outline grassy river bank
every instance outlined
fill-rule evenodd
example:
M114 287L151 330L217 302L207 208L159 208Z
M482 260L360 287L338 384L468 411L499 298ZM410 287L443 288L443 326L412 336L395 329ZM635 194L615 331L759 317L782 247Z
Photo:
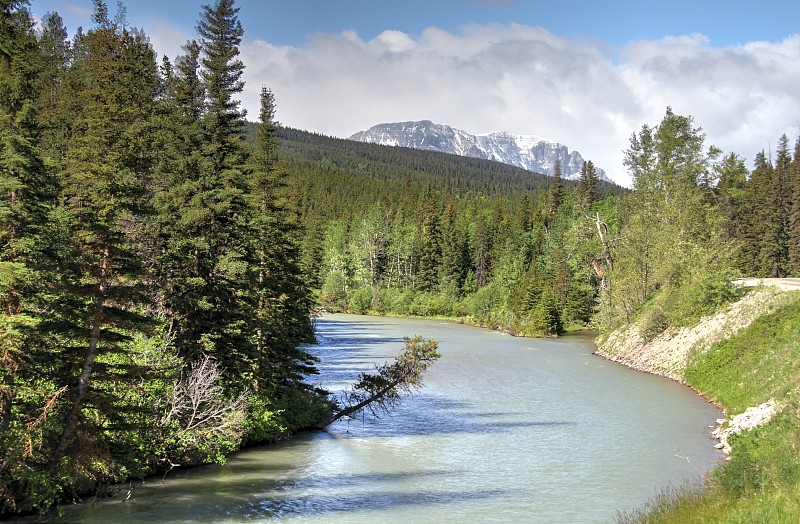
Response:
M728 416L721 429L734 425L733 418L756 406L775 405L774 415L757 427L732 433L729 439L731 451L728 461L711 472L704 485L669 487L641 508L619 512L618 521L624 523L671 523L704 522L713 523L800 522L800 291L787 291L774 288L757 288L715 314L704 318L695 326L678 329L671 328L652 338L642 336L641 322L632 324L598 338L598 354L637 369L669 377L686 384L722 408Z

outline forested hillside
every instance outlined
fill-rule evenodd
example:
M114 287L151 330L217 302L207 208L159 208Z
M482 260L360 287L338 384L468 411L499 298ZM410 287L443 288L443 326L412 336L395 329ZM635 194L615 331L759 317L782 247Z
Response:
M278 132L285 138L278 153L306 228L304 247L305 259L318 277L319 303L326 310L421 315L470 316L477 323L532 334L556 334L562 329L562 319L585 326L594 309L597 273L586 254L597 246L580 245L581 254L553 263L553 250L563 249L562 240L569 234L574 245L595 237L599 221L591 208L597 201L612 202L626 190L598 180L594 166L588 161L581 182L569 182L498 163L419 150L366 144L285 129ZM561 279L556 295L541 290L554 287L555 278ZM533 320L533 311L541 302L539 320ZM526 285L521 290L517 285L523 277Z

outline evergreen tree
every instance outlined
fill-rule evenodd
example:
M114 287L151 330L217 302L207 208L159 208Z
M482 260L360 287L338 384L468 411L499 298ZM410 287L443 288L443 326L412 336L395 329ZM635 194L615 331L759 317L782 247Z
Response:
M789 218L791 207L791 186L790 182L791 158L788 147L788 137L784 134L779 141L775 164L771 172L771 178L764 207L760 214L764 224L765 230L760 256L760 265L765 276L774 277L781 277L786 275L788 259L788 244Z
M418 258L419 262L417 274L417 288L422 291L431 291L437 288L439 281L438 276L441 259L441 233L439 221L439 203L437 193L429 189L425 200L420 233L420 241Z
M42 20L42 26L39 37L39 44L42 72L39 77L39 84L38 117L43 136L42 141L47 153L54 158L60 158L64 155L66 133L69 119L65 114L65 109L73 102L60 94L62 90L71 59L71 48L68 38L67 31L60 16L56 13L46 13Z
M57 245L51 213L56 201L58 186L52 171L46 168L42 157L36 109L37 86L37 48L32 19L23 2L1 2L0 7L0 464L0 514L29 508L15 506L23 491L33 492L46 487L46 482L31 487L29 481L36 465L46 460L50 447L44 441L41 415L50 414L49 403L55 401L60 394L48 386L48 374L53 368L56 339L46 322L59 314L50 302L56 293L50 288L56 279L53 270L54 250Z
M559 335L564 332L563 323L561 319L561 313L557 299L551 290L544 290L538 302L532 311L531 318L531 322L537 334L545 336Z
M468 246L466 240L467 236L461 231L457 222L457 215L455 202L450 199L443 218L442 229L442 259L440 280L442 289L446 291L454 291L460 294L467 275L468 265Z
M745 187L745 196L742 208L742 216L739 266L743 274L762 277L767 276L766 270L762 265L761 255L770 218L767 210L771 183L773 178L771 164L767 161L765 152L761 151L755 156L753 169Z
M88 32L81 42L82 53L70 72L79 89L70 95L78 98L82 110L72 123L65 161L63 198L69 212L74 249L72 291L75 314L82 317L73 330L71 344L75 356L68 355L72 366L67 370L72 377L62 431L49 462L52 471L60 470L66 464L67 470L94 471L87 463L95 458L67 451L82 449L118 418L92 380L98 372L109 382L124 380L127 368L110 363L110 356L124 351L131 334L147 326L148 320L144 314L144 279L139 247L139 229L147 212L146 189L150 184L153 154L147 134L157 82L154 53L142 35L135 35L110 23L102 2L97 1L95 17L100 27ZM86 416L90 406L93 416Z
M208 152L212 162L211 170L223 177L231 167L241 161L241 136L245 113L239 106L239 101L234 97L245 88L241 77L244 71L244 65L238 58L243 29L238 18L239 8L234 7L234 0L218 0L213 4L203 6L197 29L201 39L203 78L207 94L207 104L203 130L210 135L209 142L215 146Z
M472 238L472 261L476 288L480 289L486 286L489 282L491 267L491 261L492 239L490 229L484 214L479 214L476 218Z
M169 285L164 291L164 305L175 322L175 344L180 354L189 361L196 360L205 354L215 357L224 368L228 389L237 389L254 380L258 363L254 313L257 309L256 283L259 263L250 238L253 210L249 197L247 153L243 136L243 112L234 96L242 90L241 75L244 67L237 57L242 31L232 0L220 0L214 4L204 6L198 28L201 39L199 46L190 42L186 47L187 54L177 61L176 87L173 91L174 102L182 114L183 125L176 132L189 131L185 149L196 151L187 157L179 154L174 160L172 174L175 178L161 204L173 220L163 225L162 235L168 260L161 280Z
M791 166L790 177L792 193L792 203L789 217L788 244L788 252L789 274L795 277L800 277L800 137L795 141L794 157Z
M731 152L714 166L718 183L714 189L716 206L720 214L721 239L731 248L731 259L735 266L742 270L742 262L744 258L744 243L743 239L746 231L746 196L747 176L748 172L743 158Z
M756 270L756 276L765 277L782 277L786 269L787 249L786 230L784 226L784 197L783 193L784 185L784 169L778 169L762 155L756 157L756 165L751 176L752 202L753 208L750 215L753 221L751 235L754 247L759 250L754 254L756 260L752 267Z
M551 180L548 196L548 201L547 212L545 222L548 229L552 228L558 209L561 204L563 196L563 190L562 169L559 161L555 166L554 174Z
M250 235L258 258L256 327L257 363L254 384L264 397L273 402L278 402L308 388L303 381L304 376L315 372L312 357L300 348L299 343L314 339L311 321L312 300L303 269L300 264L301 255L298 244L300 232L295 213L289 208L285 193L285 176L277 164L276 153L278 142L276 131L274 94L266 88L262 88L259 126L254 154L249 196L256 211L253 215Z
M594 164L590 161L585 161L582 166L577 188L577 193L579 205L585 210L591 208L592 204L598 200L598 188L599 178Z

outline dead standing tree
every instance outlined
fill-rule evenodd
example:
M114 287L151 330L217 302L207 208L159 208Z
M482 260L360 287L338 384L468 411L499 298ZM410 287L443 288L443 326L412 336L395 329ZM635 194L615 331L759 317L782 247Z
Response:
M422 387L422 374L441 356L438 350L438 342L434 340L425 340L420 335L412 338L404 337L405 345L403 351L393 362L376 367L376 372L372 374L361 373L358 381L350 390L345 392L338 410L327 414L317 423L317 428L323 428L340 419L356 415L366 410L377 416L390 413L400 402L404 394L410 394Z

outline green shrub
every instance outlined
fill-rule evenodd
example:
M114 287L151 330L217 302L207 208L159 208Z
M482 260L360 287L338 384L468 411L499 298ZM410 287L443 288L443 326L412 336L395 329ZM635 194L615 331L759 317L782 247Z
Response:
M339 312L347 310L347 293L346 278L340 273L335 271L330 273L326 276L320 292L320 306L329 311Z
M667 329L670 323L667 315L664 311L660 304L655 304L646 311L640 325L639 334L646 341L651 341Z
M359 289L352 290L348 297L348 303L347 310L354 313L365 314L371 309L373 299L372 294L372 288L357 288Z

